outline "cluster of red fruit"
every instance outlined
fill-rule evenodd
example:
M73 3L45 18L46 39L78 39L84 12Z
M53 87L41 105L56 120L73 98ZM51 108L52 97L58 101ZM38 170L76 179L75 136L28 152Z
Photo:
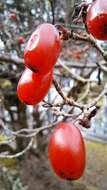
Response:
M17 89L18 96L21 101L27 104L32 105L39 103L44 98L48 91L52 82L53 76L53 67L55 64L60 53L61 47L61 41L58 30L52 24L44 23L37 28L31 36L27 44L24 52L25 70L22 75L19 81ZM85 151L84 142L81 134L78 128L75 127L73 123L64 122L66 123L60 123L55 129L52 135L49 145L49 158L52 166L56 174L60 177L64 179L71 180L80 178L83 173L85 166Z
M96 39L101 40L107 40L107 0L97 0L95 1L90 5L88 10L87 13L86 22L87 28L90 34L91 33Z
M26 104L30 105L34 105L40 102L46 95L52 83L53 75L53 68L57 60L61 50L61 42L58 30L56 29L54 25L48 23L44 23L37 27L37 28L32 34L26 46L24 53L25 70L22 75L19 81L17 89L18 96L21 101Z
M61 41L58 30L51 24L45 23L37 27L37 28L31 36L28 42L24 53L25 69L19 81L17 90L19 99L23 102L29 105L34 105L40 102L44 98L48 91L51 85L53 76L53 68L57 60L61 50ZM73 123L69 122L62 122L56 126L51 137L48 149L49 156L50 162L56 174L63 179L72 180L77 179L81 177L84 171L85 165L85 147L83 138L79 129ZM103 3L101 0L97 0L92 3L87 12L86 22L88 31L96 38L100 40L107 40L107 0L103 0ZM12 15L12 18L15 19L14 15Z

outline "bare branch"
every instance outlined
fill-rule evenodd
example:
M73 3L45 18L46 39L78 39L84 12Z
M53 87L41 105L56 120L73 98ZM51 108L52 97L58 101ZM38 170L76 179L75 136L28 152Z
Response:
M106 84L103 91L102 91L96 99L87 106L87 110L88 109L92 107L96 106L96 105L100 99L101 99L105 96L103 95L107 95L107 84Z
M12 155L0 154L0 158L6 158L10 159L17 158L21 156L27 152L32 146L33 144L33 140L35 139L31 138L31 141L30 139L29 143L26 148L22 150L22 151Z
M54 78L53 82L55 87L57 91L60 95L64 101L66 105L67 103L68 105L77 107L82 110L85 108L83 107L85 106L81 105L73 100L73 99L74 98L70 99L64 95L60 86Z
M83 83L92 82L97 82L95 81L90 79L86 79L80 76L75 75L67 66L60 62L60 64L65 70L69 72L71 77L74 79Z

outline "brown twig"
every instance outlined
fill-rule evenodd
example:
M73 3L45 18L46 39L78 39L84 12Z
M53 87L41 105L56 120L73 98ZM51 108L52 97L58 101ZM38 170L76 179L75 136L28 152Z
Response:
M96 106L96 105L100 99L101 99L105 96L103 95L107 95L107 84L106 84L103 90L96 99L87 106L87 109L90 109L92 107Z
M71 38L75 40L79 40L83 41L88 42L94 47L98 50L98 51L103 57L106 62L107 60L107 54L103 49L97 42L94 38L94 37L86 33L84 34L86 35L81 35L77 33L73 32L71 32Z
M53 83L57 91L64 101L66 105L67 103L68 105L77 107L82 110L85 108L83 107L85 106L81 105L73 100L73 98L71 99L70 97L70 99L64 95L64 94L60 86L54 78Z
M65 70L69 72L70 76L74 79L82 83L93 82L97 82L95 81L90 79L86 79L80 76L78 76L71 71L67 66L60 62L60 64Z

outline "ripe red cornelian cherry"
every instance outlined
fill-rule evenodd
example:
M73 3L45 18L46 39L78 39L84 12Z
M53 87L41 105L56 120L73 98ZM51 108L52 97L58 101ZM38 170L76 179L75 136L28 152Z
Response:
M57 29L56 29L54 25L48 23L44 23L37 27L37 28L32 34L25 48L24 55L24 57L25 65L31 69L31 70L35 72L36 71L40 71L38 72L45 74L43 73L48 73L52 68L56 62L61 50L61 43L59 33Z
M9 14L9 18L14 21L18 20L17 19L17 16L15 12L13 12Z
M18 43L20 44L24 44L25 42L25 38L23 36L19 36L18 39Z
M85 165L85 147L83 138L80 131L77 127L75 127L73 123L69 122L60 122L54 130L49 142L48 151L50 162L54 171L60 178L68 180L75 180L81 177L84 171Z
M53 75L53 70L52 70L48 73L46 75L42 75L37 73L32 72L29 68L26 68L21 77L18 84L17 91L18 96L21 101L22 102L29 105L34 105L38 103L43 100L43 99L46 95L47 94L52 83Z
M97 39L100 40L107 40L107 0L96 0L96 1L92 3L92 4L89 8L87 12L86 22L88 31Z

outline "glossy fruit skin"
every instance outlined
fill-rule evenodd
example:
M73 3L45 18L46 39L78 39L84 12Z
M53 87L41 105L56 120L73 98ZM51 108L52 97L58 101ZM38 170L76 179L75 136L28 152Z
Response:
M96 0L89 8L87 14L86 20L87 28L90 34L91 33L96 39L101 40L107 40L107 0Z
M25 42L25 38L23 36L19 36L18 39L18 43L20 44L24 44Z
M48 148L49 159L53 169L58 176L63 179L70 180L74 180L79 179L82 175L84 171L85 165L85 147L83 138L80 131L77 127L75 127L73 123L69 122L62 122L58 124L53 133L51 137L50 142Z
M26 46L24 53L24 57L25 65L31 69L33 71L40 71L38 72L45 74L43 73L48 73L53 67L56 62L61 50L61 44L60 40L59 33L55 27L54 25L48 23L44 23L37 27L37 28L33 33L30 38Z
M22 75L20 79L17 87L17 91L18 97L21 101L22 102L29 105L34 105L38 103L43 100L43 99L46 95L47 94L50 87L52 83L53 75L53 70L51 70L48 74L44 75L43 75L36 73L32 72L29 68L26 68Z

